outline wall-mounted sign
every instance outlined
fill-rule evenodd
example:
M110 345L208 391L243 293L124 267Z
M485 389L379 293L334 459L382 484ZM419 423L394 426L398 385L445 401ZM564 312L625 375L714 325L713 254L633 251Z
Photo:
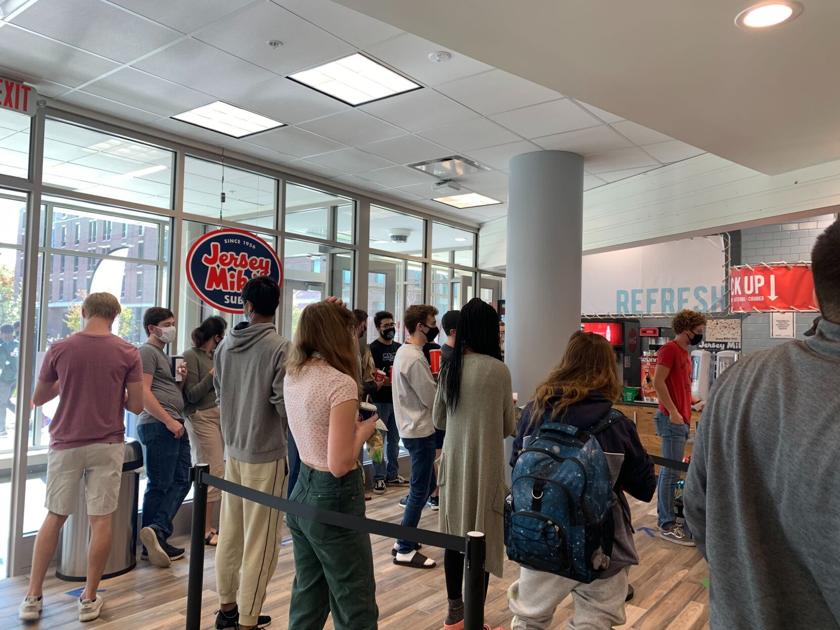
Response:
M34 88L19 81L4 78L0 78L0 108L6 109L31 116L35 114L36 109L37 93Z
M711 351L732 350L740 351L742 347L742 323L740 319L709 319L707 323L703 342L697 348Z
M783 264L769 265L763 264L756 266L745 266L733 267L730 271L730 303L732 312L814 311L818 310L815 303L813 275L809 264L797 264L787 265Z
M796 324L795 313L791 312L775 312L771 314L771 338L794 339L796 335Z
M603 253L583 255L582 264L582 314L589 315L659 315L674 314L686 308L704 312L722 312L726 310L725 295L725 248L722 236L682 239L682 240Z
M186 261L187 279L193 290L203 302L221 311L234 314L243 314L241 290L252 277L267 276L282 284L282 265L274 249L262 239L249 232L235 229L220 229L206 234L195 241L189 250Z

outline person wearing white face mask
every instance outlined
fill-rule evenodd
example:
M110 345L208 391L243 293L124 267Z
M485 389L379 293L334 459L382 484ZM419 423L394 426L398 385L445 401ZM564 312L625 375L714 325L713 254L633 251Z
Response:
M138 418L138 436L144 448L147 483L143 504L142 528L139 535L144 547L142 558L147 559L155 566L168 567L172 561L183 557L184 549L169 545L167 541L173 532L173 520L189 490L191 457L189 439L185 432L184 398L181 387L172 373L170 358L164 352L165 347L176 340L175 315L167 308L154 307L145 311L143 324L149 340L140 350L143 367L143 397L144 409ZM179 368L183 382L186 366L182 364Z

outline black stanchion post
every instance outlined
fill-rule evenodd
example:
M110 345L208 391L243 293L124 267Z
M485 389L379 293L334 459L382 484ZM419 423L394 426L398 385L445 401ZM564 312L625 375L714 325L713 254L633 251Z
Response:
M198 464L192 468L192 475L194 486L193 506L189 568L186 630L200 630L201 608L203 584L204 558L204 529L207 507L207 485L203 479L203 475L209 474L209 464Z
M480 532L469 532L466 537L465 582L464 603L465 607L464 630L483 630L484 624L485 578L485 567L486 545L485 535Z

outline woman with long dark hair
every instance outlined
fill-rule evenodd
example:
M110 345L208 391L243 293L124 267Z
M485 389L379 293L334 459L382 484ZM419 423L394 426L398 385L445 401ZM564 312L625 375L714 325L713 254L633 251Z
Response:
M187 369L183 390L186 406L187 419L186 424L192 450L193 463L209 463L211 474L220 478L224 477L224 446L220 425L220 414L213 383L214 370L213 365L213 356L216 348L225 335L227 324L223 317L211 316L203 321L191 334L193 346L185 351L183 356ZM221 499L220 492L217 488L210 487L208 491L208 503L205 522L205 543L216 547L218 540L218 531L213 528L213 522L218 516L218 508Z
M290 498L294 501L325 509L363 517L365 513L364 473L357 458L362 445L374 433L377 416L359 421L359 354L353 313L338 303L320 302L307 306L302 312L286 368L284 396L290 429L297 444L301 462L298 480ZM378 614L370 537L363 533L289 515L286 520L292 535L295 563L288 628L323 628L331 612L335 630L376 630Z
M515 432L515 420L510 372L501 359L499 315L491 306L475 297L462 310L457 328L455 347L442 374L434 409L435 427L446 431L440 468L440 530L448 534L464 536L470 531L484 531L486 538L486 561L485 592L490 573L501 578L504 558L504 529L503 518L506 490L504 460L504 439ZM445 630L460 630L464 627L462 590L464 571L464 557L460 552L447 550L444 559L447 593L449 606L445 626Z

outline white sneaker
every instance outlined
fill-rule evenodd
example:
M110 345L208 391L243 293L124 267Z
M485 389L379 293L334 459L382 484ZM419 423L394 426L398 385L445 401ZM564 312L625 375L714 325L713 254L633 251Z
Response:
M79 600L78 604L79 616L79 622L85 622L92 621L99 618L101 612L104 605L104 601L101 594L97 594L95 600Z
M19 619L23 621L38 621L41 616L43 608L43 596L37 597L27 596L19 606Z

